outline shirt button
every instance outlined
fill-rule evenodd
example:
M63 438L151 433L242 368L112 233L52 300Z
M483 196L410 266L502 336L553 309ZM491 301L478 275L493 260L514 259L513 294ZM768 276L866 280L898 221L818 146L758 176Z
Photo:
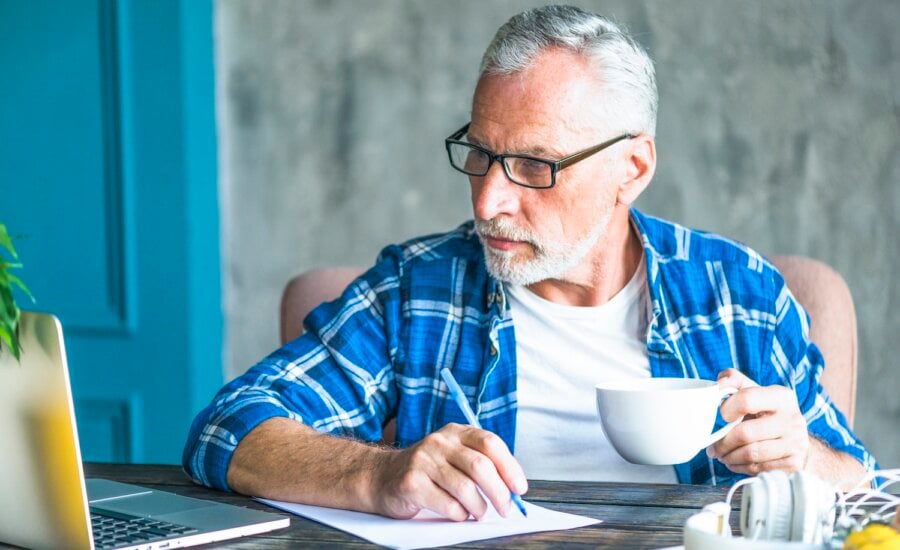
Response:
M492 356L496 356L497 352L497 349L495 345L491 345L489 352L490 355Z

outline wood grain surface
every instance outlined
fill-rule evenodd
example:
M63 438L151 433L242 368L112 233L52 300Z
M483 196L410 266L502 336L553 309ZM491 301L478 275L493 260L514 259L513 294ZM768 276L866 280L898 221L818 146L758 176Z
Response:
M534 548L583 547L652 549L682 544L682 529L686 519L704 505L725 498L727 487L595 482L560 482L532 480L525 500L552 509L604 520L600 524L572 530L522 535L459 545L465 548L525 547ZM88 463L84 466L86 475L148 486L192 497L210 499L235 505L271 511L271 509L245 496L212 490L196 485L176 466L106 464ZM234 548L354 548L375 546L356 537L297 516L291 516L291 526L286 529L211 546Z

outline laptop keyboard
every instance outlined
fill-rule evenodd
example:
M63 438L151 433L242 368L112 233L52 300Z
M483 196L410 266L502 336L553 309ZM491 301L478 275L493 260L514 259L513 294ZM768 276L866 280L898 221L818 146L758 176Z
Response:
M193 528L162 521L105 510L101 510L91 507L91 520L94 540L96 549L114 548L133 545L194 533L199 530Z

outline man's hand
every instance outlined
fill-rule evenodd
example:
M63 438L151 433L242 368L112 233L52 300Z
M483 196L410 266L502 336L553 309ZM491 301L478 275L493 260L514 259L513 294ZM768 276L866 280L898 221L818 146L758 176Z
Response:
M423 509L428 509L452 520L463 521L471 515L478 519L484 517L488 509L482 493L502 516L506 517L510 509L510 490L520 495L527 491L527 482L523 471L502 440L492 432L457 424L448 424L408 449L388 453L382 456L373 473L372 484L372 500L378 513L394 518L410 518Z
M782 470L789 473L805 469L810 451L810 438L805 420L801 412L794 392L783 386L762 387L735 369L729 369L720 373L718 380L720 386L738 388L738 392L729 397L721 406L722 419L730 422L744 415L744 420L722 439L707 449L707 455L716 458L734 472L751 475L755 475L765 471Z

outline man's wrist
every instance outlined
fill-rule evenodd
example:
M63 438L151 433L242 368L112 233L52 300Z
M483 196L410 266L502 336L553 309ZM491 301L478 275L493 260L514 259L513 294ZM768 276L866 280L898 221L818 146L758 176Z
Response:
M808 432L807 433L808 443L807 447L807 451L803 461L802 468L803 471L811 471L810 466L810 457L816 452L817 446L821 444L820 440Z
M834 463L836 459L835 451L819 438L810 433L808 434L809 442L808 449L803 468L803 470L824 478L827 471L831 469L827 466Z
M826 442L811 434L810 435L810 443L806 466L803 470L815 475L821 479L828 481L837 485L839 489L843 490L853 486L865 475L865 466L851 455L833 448Z
M400 451L371 445L366 445L361 451L360 461L354 486L351 490L357 497L361 510L371 513L380 513L380 499L382 495L385 477L390 468L393 456Z

